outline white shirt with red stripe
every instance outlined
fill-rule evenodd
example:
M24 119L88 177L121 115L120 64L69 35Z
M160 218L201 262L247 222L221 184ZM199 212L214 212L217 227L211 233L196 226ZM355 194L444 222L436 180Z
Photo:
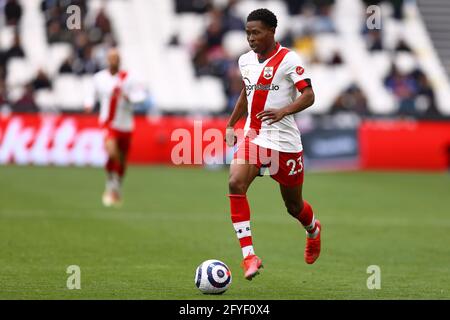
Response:
M294 52L281 46L277 42L277 46L271 57L260 63L258 59L258 55L253 51L243 54L239 59L239 66L244 83L247 95L248 107L248 115L245 127L246 135L252 128L258 135L251 141L260 146L283 152L296 153L303 150L300 134L293 115L285 116L282 120L271 125L266 124L271 121L269 120L262 122L256 118L256 114L266 109L280 109L292 103L297 97L297 92L310 85L310 79L299 56Z
M92 108L95 104L97 98L100 102L100 108L99 121L102 126L124 132L130 132L134 129L133 108L133 104L144 101L145 97L145 91L138 87L134 81L126 71L120 71L112 76L109 70L102 70L94 75L94 80L93 87L90 88L85 100L85 106ZM129 101L125 101L124 94L128 97Z

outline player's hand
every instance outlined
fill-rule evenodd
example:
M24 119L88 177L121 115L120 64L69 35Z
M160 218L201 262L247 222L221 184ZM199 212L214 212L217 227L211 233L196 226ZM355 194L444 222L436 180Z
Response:
M92 112L93 108L93 107L88 106L84 106L84 113L88 114Z
M262 121L270 120L267 125L270 125L279 121L284 118L285 114L286 115L282 109L267 109L260 112L255 116Z
M232 127L227 127L226 130L225 141L227 145L227 146L232 147L237 143L237 137L234 131L234 128Z

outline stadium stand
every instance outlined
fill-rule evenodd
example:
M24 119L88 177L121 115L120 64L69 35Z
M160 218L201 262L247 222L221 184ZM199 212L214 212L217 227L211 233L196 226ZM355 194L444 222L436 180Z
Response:
M239 55L248 50L244 28L244 22L249 12L258 7L267 7L278 15L277 39L283 45L297 51L310 69L316 94L315 107L306 111L312 114L335 114L341 112L349 112L364 116L450 116L449 56L443 32L439 32L444 20L433 21L428 17L443 8L450 11L449 6L445 0L421 1L416 5L415 1L295 0L195 0L160 1L156 0L0 0L0 107L10 111L81 112L83 107L82 89L90 85L94 73L104 67L106 50L111 47L118 45L122 55L124 67L135 73L148 89L149 98L163 114L213 114L230 113L241 89L241 83L237 62ZM67 30L66 21L69 15L66 10L70 4L81 7L83 26L82 30ZM371 5L379 5L382 24L380 29L369 30L365 20L375 13L366 9Z

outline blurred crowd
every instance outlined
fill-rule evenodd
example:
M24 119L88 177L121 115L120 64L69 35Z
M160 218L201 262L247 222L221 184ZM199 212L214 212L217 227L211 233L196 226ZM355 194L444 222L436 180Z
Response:
M110 18L102 8L94 15L89 12L86 0L42 0L41 11L45 14L46 31L48 43L68 43L73 47L73 54L60 66L59 73L70 73L78 75L92 74L105 67L105 58L107 50L116 45ZM242 88L242 82L235 58L230 57L224 48L223 41L226 33L235 30L244 31L245 23L235 12L235 7L239 0L221 1L227 5L216 6L214 0L174 0L177 14L189 12L207 15L209 22L203 34L192 47L192 62L197 76L208 75L221 79L228 98L224 113L231 113ZM344 63L338 51L325 60L317 55L314 39L320 33L337 33L332 16L335 0L283 0L286 5L289 14L298 17L280 42L283 46L290 47L300 52L307 58L308 64L320 64L335 66ZM435 94L425 74L419 69L407 72L399 70L393 62L390 73L384 80L384 84L395 96L399 106L397 114L410 116L431 115L439 114L435 101ZM21 45L20 24L23 12L19 0L0 0L0 16L3 16L3 25L14 26L15 32L12 46L4 51L0 51L0 106L7 103L6 87L7 63L13 57L24 57L25 53ZM348 112L363 116L370 116L367 98L357 84L352 84L338 96L328 110L330 114ZM26 87L22 98L13 104L13 111L37 111L33 100L33 93L40 89L52 87L52 79L42 69ZM360 28L370 52L391 50L383 47L383 29L368 30L365 24ZM81 9L83 25L81 30L68 30L66 26L67 15L66 11L67 5L77 4ZM403 17L403 0L392 0L393 17L401 21ZM415 54L404 41L400 41L395 49L396 52L403 52L414 56ZM365 5L380 4L383 0L364 0ZM171 44L176 46L178 42L175 34Z
M66 42L73 45L73 56L69 57L62 65L60 69L60 73L73 73L78 75L87 74L92 74L105 67L106 55L107 50L116 45L112 30L111 22L103 7L97 12L95 16L90 15L87 5L87 0L73 0L69 1L47 0L43 0L41 8L45 14L48 43ZM84 24L81 30L68 30L66 26L66 20L67 18L66 9L68 5L76 5L80 7L82 16L81 20Z
M228 99L227 105L224 112L228 114L232 111L242 89L242 80L235 59L229 56L223 46L223 40L226 33L235 30L244 31L246 22L235 14L234 8L239 0L229 0L226 6L220 7L213 5L214 1L204 0L176 0L176 9L178 13L191 12L208 15L209 23L202 37L196 42L192 57L197 76L209 75L221 77ZM322 32L336 32L330 15L334 0L309 1L305 0L283 0L286 4L290 15L302 15L302 25L292 27L289 33L279 41L283 46L295 48L306 54L312 54L312 45L314 34ZM337 54L329 63L334 64L341 63L341 59Z
M191 12L208 15L210 21L203 35L197 42L191 58L197 75L210 75L220 77L226 90L228 101L225 112L230 113L234 107L242 88L242 81L235 59L229 57L223 45L223 40L226 33L233 30L243 30L245 26L244 21L234 14L234 7L239 0L229 0L226 6L220 7L213 5L214 1L206 0L176 0L176 9L178 13ZM318 57L315 49L314 38L321 33L337 33L332 16L332 11L336 0L283 0L286 4L290 15L299 16L298 23L293 24L285 37L278 40L282 45L296 50L306 57L309 64L323 64L331 66L343 64L342 58L338 52L334 53L325 61ZM397 114L403 116L439 115L433 90L428 79L419 68L406 74L399 71L393 62L392 69L384 83L396 98L399 106ZM362 91L356 84L352 84L343 93L338 96L330 108L328 113L333 114L341 112L354 113L361 116L368 116L372 114L368 107L367 98ZM383 29L368 30L365 23L361 28L361 33L365 39L370 52L389 50L383 46ZM403 0L391 0L393 18L401 21L404 15L403 8ZM400 40L395 51L414 54L404 41ZM380 0L364 0L366 7L370 5L379 5L386 1Z
M107 50L116 45L112 29L111 22L103 7L94 15L90 14L87 4L88 0L43 0L40 7L45 17L45 24L47 40L49 45L56 43L66 43L72 45L72 53L62 64L59 69L59 74L65 73L78 75L93 74L105 67ZM8 103L6 92L6 78L8 61L14 57L26 57L21 44L20 29L23 10L19 0L0 0L0 12L4 17L4 25L14 28L14 40L12 46L8 49L0 52L0 106ZM35 91L42 89L52 89L52 80L42 68L37 73L36 77L25 86L25 90L21 98L14 103L10 103L12 111L23 112L39 111L33 99ZM69 30L66 25L68 16L66 8L71 5L76 5L80 7L82 26L81 30Z

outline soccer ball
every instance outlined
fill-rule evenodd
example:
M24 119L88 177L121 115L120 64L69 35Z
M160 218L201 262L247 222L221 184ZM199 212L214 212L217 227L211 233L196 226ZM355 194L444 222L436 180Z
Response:
M232 282L232 278L230 270L226 264L218 260L213 259L211 260L207 260L202 263L197 267L195 275L195 284L200 291L205 294L222 294L228 289Z

